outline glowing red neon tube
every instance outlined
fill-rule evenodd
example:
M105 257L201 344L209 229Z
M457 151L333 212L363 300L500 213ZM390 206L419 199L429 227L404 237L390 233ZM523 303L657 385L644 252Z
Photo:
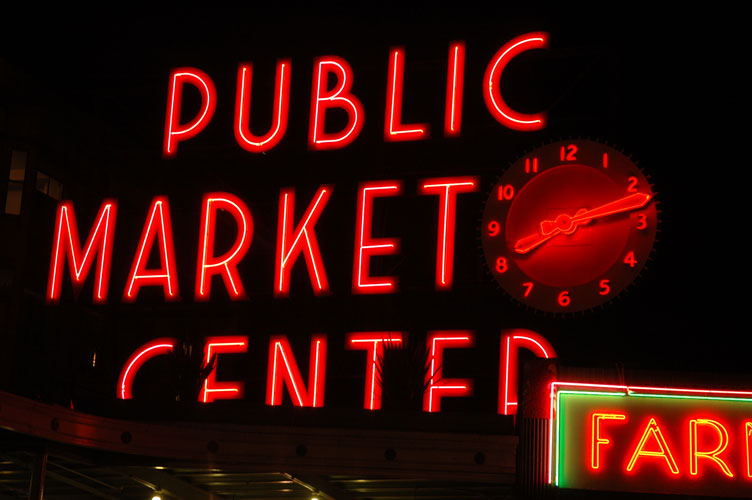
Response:
M445 348L466 348L474 346L474 332L452 330L448 331L437 331L429 332L427 339L427 348L429 355L429 369L426 374L423 410L427 412L440 412L441 397L460 397L472 395L473 387L473 380L468 378L456 379L449 379L443 378L443 352Z
M453 42L449 48L449 56L447 72L447 82L444 133L445 137L458 137L461 131L464 82L465 42Z
M177 341L175 338L159 338L143 344L129 357L119 375L117 389L117 397L120 399L132 399L132 389L135 377L142 365L149 360L157 356L164 355L172 352L176 345Z
M436 273L436 290L452 290L453 273L457 193L477 192L479 185L478 179L474 177L454 177L452 178L439 178L422 180L419 184L421 194L439 194L439 216L437 246Z
M386 97L385 124L385 141L404 141L424 139L428 138L429 132L429 127L428 123L405 124L401 123L403 98L405 49L400 47L391 50L389 64Z
M234 300L245 298L245 291L237 270L237 265L243 258L251 243L253 232L253 223L250 211L243 201L236 196L228 193L209 193L204 195L201 224L195 292L195 299L198 301L210 299L211 277L217 274L221 274L230 297ZM234 218L238 228L236 241L230 249L223 255L219 257L214 256L215 230L217 211L221 209L226 211Z
M498 414L511 415L516 414L518 405L517 388L518 373L519 369L518 362L519 349L524 348L532 352L538 357L548 359L556 357L556 353L552 345L541 335L533 331L524 329L503 330L501 340L501 348L499 370L499 389Z
M217 96L215 87L210 77L200 69L183 67L175 69L171 72L168 92L164 142L163 151L165 157L174 157L177 153L177 147L178 143L189 139L195 136L203 130L211 120L216 106ZM200 109L196 116L187 123L180 125L183 86L187 83L193 85L200 93L202 101Z
M526 114L512 110L505 102L501 95L500 88L500 80L504 69L511 60L521 53L532 49L549 48L549 35L545 32L532 32L515 38L499 49L490 62L486 70L483 82L483 93L487 108L497 121L509 128L522 131L533 131L543 129L546 124L546 113Z
M116 200L105 200L101 205L92 229L89 234L84 249L81 248L76 217L72 202L63 200L58 204L55 228L55 239L52 251L46 296L48 303L59 303L62 288L64 261L66 254L71 279L76 295L84 283L93 264L95 254L97 258L97 267L94 284L93 299L94 303L104 303L107 299L117 207Z
M278 224L278 230L275 265L275 287L274 292L276 296L285 297L289 295L291 270L302 251L304 255L314 293L320 295L328 293L329 287L325 270L315 231L315 226L333 190L333 186L321 186L318 190L303 216L301 221L295 229L293 220L295 201L295 190L291 188L281 190L280 194Z
M314 62L314 67L309 127L309 148L314 150L335 149L345 147L356 139L362 129L364 121L364 111L361 102L351 91L354 79L352 68L344 59L335 56L319 57ZM336 108L343 109L348 115L348 125L339 132L325 132L325 120L327 110ZM338 84L333 89L327 90L327 83L330 72L337 77Z
M216 374L217 362L214 367L205 380L199 395L198 401L205 403L209 403L219 399L243 399L244 383L239 381L227 382L216 382ZM213 356L217 356L215 360L220 358L216 355L230 353L243 353L247 352L248 346L248 336L217 336L205 338L204 359L204 366L209 364Z
M401 195L402 185L400 181L364 182L359 187L354 256L353 265L353 293L357 294L374 293L392 293L397 291L397 278L393 276L384 276L377 278L370 276L370 259L374 256L399 254L399 240L395 238L372 238L373 199L377 197L387 197Z
M290 345L286 336L275 336L270 339L267 382L266 404L272 406L282 405L282 384L286 386L294 406L309 407L322 407L324 403L324 396L326 368L327 336L322 334L312 336L311 341L309 367L308 390L304 383Z
M271 126L268 132L262 136L258 136L252 133L249 126L251 103L252 73L253 67L251 63L240 65L238 72L238 79L236 95L235 122L234 130L236 139L239 145L249 152L258 153L272 149L284 136L288 123L291 62L288 58L277 62L274 104L274 114Z
M179 295L172 229L169 204L166 196L157 196L152 200L148 218L144 227L123 296L123 301L128 302L135 301L142 286L162 286L166 301L179 300ZM159 269L145 270L155 240L158 236L160 264Z
M364 409L377 410L381 408L382 396L382 381L379 375L379 365L384 358L385 344L396 345L402 347L403 341L403 336L402 332L380 331L382 332L360 332L348 334L346 338L346 346L352 350L367 350L364 402ZM383 364L380 368L383 370Z

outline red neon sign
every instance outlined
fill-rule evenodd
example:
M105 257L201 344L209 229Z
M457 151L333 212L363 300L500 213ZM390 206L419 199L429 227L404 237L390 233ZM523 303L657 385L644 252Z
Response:
M401 120L402 114L404 79L404 68L405 52L404 48L394 48L390 53L386 95L385 128L384 136L386 141L403 141L416 140L428 138L429 132L429 127L428 123L408 124L403 124Z
M219 399L243 399L244 386L243 382L217 382L216 378L217 364L216 362L214 367L205 379L199 395L199 401L205 403L209 403ZM247 352L248 346L248 336L219 336L217 337L210 337L205 340L204 355L204 367L210 364L213 358L219 360L218 354L237 353L243 353Z
M444 129L446 137L458 137L461 131L463 102L464 82L465 46L465 42L455 42L450 45L447 75L447 85L445 109L445 125Z
M602 490L679 494L749 497L752 493L752 478L750 474L750 431L752 427L752 392L629 386L560 382L553 382L551 389L551 416L549 462L549 481L560 487Z
M320 295L329 293L329 286L322 258L314 228L333 190L333 186L321 186L318 190L298 225L295 229L293 220L295 199L295 189L283 189L280 194L277 245L275 264L275 296L285 297L289 295L291 270L298 257L303 252L311 283L315 294Z
M500 48L487 67L484 78L484 90L483 94L487 107L493 116L501 123L511 129L523 131L531 131L543 129L546 124L546 113L526 114L515 111L509 107L501 96L500 83L502 72L511 60L522 52L533 49L547 48L549 43L548 33L543 32L533 32L515 38Z
M402 193L402 184L398 181L384 181L376 182L362 183L359 188L356 227L355 252L353 262L353 293L357 294L376 293L394 293L397 289L397 278L392 276L374 277L370 275L370 259L375 256L392 255L399 253L399 240L395 238L373 238L371 234L374 198L396 196Z
M123 302L131 302L135 301L141 286L162 286L166 301L179 300L179 295L172 229L168 199L163 196L158 196L153 199L132 266L123 298ZM155 241L158 240L160 263L160 267L156 270L146 270L145 267Z
M238 77L235 114L235 136L239 145L249 152L258 153L269 150L278 144L286 132L288 122L291 63L288 58L277 62L273 120L269 130L266 134L259 136L252 133L249 126L251 103L252 73L253 69L252 64L241 64L238 71Z
M293 405L303 407L322 407L324 403L324 393L326 374L327 336L323 335L314 335L311 339L308 388L304 384L302 377L288 340L286 336L275 336L270 339L269 347L266 405L276 406L282 404L282 385L286 386L291 397Z
M63 261L67 255L71 280L76 294L84 283L97 255L97 269L94 282L93 301L97 303L105 303L107 298L117 207L116 200L105 200L101 205L92 229L89 234L84 249L81 248L76 217L72 202L63 201L58 205L54 232L55 236L52 252L46 297L48 303L58 303L61 295L64 265Z
M173 351L177 343L176 338L159 338L148 342L143 345L132 354L125 363L118 378L117 395L118 399L131 399L134 380L136 375L144 363L155 357L167 354Z
M253 232L253 223L250 211L245 203L236 196L228 193L209 193L204 196L202 212L198 262L196 278L195 297L197 301L210 299L211 277L219 273L223 279L227 290L232 300L238 300L246 297L243 285L237 270L237 264L242 260L251 244ZM218 257L214 255L214 249L216 218L218 210L226 211L234 218L238 229L236 241L226 253Z
M354 75L349 63L343 59L335 56L316 58L314 65L309 132L309 147L314 150L335 149L345 147L354 141L362 129L364 122L364 110L360 101L351 91L354 79ZM345 110L348 115L348 125L338 132L325 132L325 126L326 110L337 108ZM333 89L327 90L327 83L329 74L335 74L338 83Z
M365 121L364 105L352 91L355 74L349 63L343 58L329 55L314 58L308 131L308 147L313 150L339 149L348 146L359 136ZM217 103L217 93L210 77L200 69L184 67L171 71L168 89L163 151L166 158L176 157L178 144L200 134L211 121ZM252 153L269 151L279 143L286 134L289 112L292 59L281 59L277 61L272 123L265 134L257 135L251 132L249 124L251 109L252 63L239 64L235 94L234 135L239 146ZM503 71L511 60L522 52L548 47L549 35L544 32L533 32L515 38L500 48L488 63L483 80L482 92L489 112L503 125L514 130L531 131L542 129L546 124L546 113L525 114L511 109L504 100L499 87ZM384 140L388 142L428 139L431 125L427 122L406 124L402 122L404 79L406 52L405 47L396 47L389 50L386 80L384 120ZM444 105L444 137L459 137L462 127L466 50L464 41L454 41L449 46L446 69L446 95ZM185 83L191 85L201 94L201 105L195 116L185 123L181 123L182 96ZM347 122L339 131L326 130L327 111L339 109L347 114ZM330 74L335 80L333 87L329 87Z
M436 274L436 290L448 290L452 289L453 276L455 231L456 219L456 202L457 194L477 191L479 187L479 180L474 177L456 177L448 178L427 179L419 183L422 194L439 194L439 217L437 245Z
M403 348L403 336L402 332L383 332L367 332L351 333L346 336L346 344L349 349L362 349L367 351L366 364L366 372L364 398L364 409L377 410L381 408L382 394L382 385L379 376L379 368L383 369L383 365L379 366L380 360L383 360L385 349L385 344L395 347Z
M207 74L197 68L178 68L171 72L168 94L165 132L163 152L166 157L174 157L177 153L177 143L190 139L200 133L211 120L216 106L217 96L216 90L212 80ZM200 93L202 102L200 110L193 119L182 125L180 124L183 87L187 83L195 87Z
M426 374L426 388L424 393L423 410L429 412L439 412L442 397L463 397L472 395L473 387L473 380L466 378L443 378L443 352L445 348L466 348L474 346L474 332L468 331L438 331L429 333L427 339L427 348L429 355L429 369Z

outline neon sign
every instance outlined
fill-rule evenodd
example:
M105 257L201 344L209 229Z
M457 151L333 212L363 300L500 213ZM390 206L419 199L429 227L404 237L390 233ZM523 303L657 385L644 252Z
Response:
M337 56L329 55L315 58L313 64L308 135L309 150L328 150L346 147L357 139L363 128L366 114L362 102L352 90L356 75L347 60ZM172 71L168 87L163 153L166 158L176 158L179 143L189 140L203 131L212 120L218 98L216 88L210 76L198 68L182 67ZM291 59L281 59L277 61L272 121L266 133L257 136L249 128L251 102L253 65L249 62L239 64L235 98L234 133L238 146L251 153L263 153L272 149L283 139L287 129L290 101L290 81L293 63ZM516 111L506 104L500 90L500 82L502 73L510 61L520 54L529 50L549 48L549 35L545 32L533 32L516 37L500 48L488 63L482 83L483 98L490 114L501 124L513 130L532 132L546 127L546 112L527 114ZM394 47L389 51L387 69L387 84L385 94L384 141L414 141L430 138L430 127L429 123L402 123L402 116L407 52L404 47ZM446 74L446 94L444 116L444 137L457 137L461 134L465 69L465 42L457 41L449 44ZM196 114L185 123L181 123L182 98L184 85L194 86L200 94L201 104ZM347 115L347 123L337 131L327 131L326 121L329 110L343 110ZM334 78L334 85L329 87L330 76Z
M269 338L265 405L278 406L283 404L285 389L293 406L301 407L324 407L326 386L328 345L327 334L311 334L310 341L307 383L302 377L298 362L302 358L300 353L294 353L287 335L274 335ZM438 412L443 398L463 398L472 396L474 380L470 378L445 378L443 374L445 367L444 352L451 349L469 349L474 347L475 332L468 330L443 330L427 332L426 340L427 363L423 398L423 412ZM363 399L363 409L378 410L382 408L383 374L387 369L383 362L385 349L405 349L408 341L405 332L390 331L349 332L345 337L345 348L354 351L366 351ZM203 384L198 399L201 403L209 403L221 399L244 399L244 382L236 380L217 380L217 368L225 354L247 355L249 351L249 337L244 335L205 337L203 367L215 363ZM516 411L516 402L509 404L509 398L516 398L516 387L511 391L508 380L516 380L518 368L517 359L519 349L529 349L535 356L552 358L556 355L549 343L540 334L527 330L502 331L499 371L507 374L506 385L499 385L498 404L500 414L513 415ZM116 395L117 399L132 399L134 385L139 371L144 364L158 357L168 355L174 351L178 341L174 338L160 338L146 343L135 350L123 365L118 381ZM537 346L546 346L542 352ZM454 369L449 362L449 370Z
M752 392L607 385L554 382L551 388L551 418L549 460L549 482L564 488L679 494L749 497L752 493Z

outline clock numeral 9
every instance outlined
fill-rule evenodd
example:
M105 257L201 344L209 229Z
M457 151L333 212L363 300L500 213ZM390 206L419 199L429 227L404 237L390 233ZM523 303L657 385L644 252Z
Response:
M606 279L604 279L600 281L599 285L600 289L599 294L604 296L609 294L611 290L610 285L610 280Z
M566 307L570 305L571 301L571 299L568 294L568 291L562 291L558 296L558 304L563 307Z
M496 271L499 273L505 273L508 269L508 263L506 258L504 257L498 257L496 261Z
M631 252L628 252L623 261L626 264L633 268L636 266L637 262L636 257L635 259L634 251L629 251Z
M502 201L506 201L511 200L514 196L514 186L510 185L500 185L498 188L498 200Z
M574 144L568 144L570 145L560 147L560 161L576 161L576 154L578 150L577 146Z
M491 221L488 225L487 227L489 236L492 237L496 237L500 232L500 228L501 230L500 224L496 221Z

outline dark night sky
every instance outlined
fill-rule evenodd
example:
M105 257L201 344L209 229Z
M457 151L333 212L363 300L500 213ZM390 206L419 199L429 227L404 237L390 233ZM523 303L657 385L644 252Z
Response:
M150 196L164 192L174 198L174 220L180 272L183 303L148 307L147 320L139 307L114 306L109 312L141 333L129 339L123 328L117 335L118 358L156 334L145 325L177 323L199 335L225 330L300 334L305 342L310 331L327 330L339 340L344 332L373 328L418 330L467 327L496 340L500 328L524 327L539 331L555 345L564 364L692 371L747 372L745 248L726 239L736 222L734 188L720 188L715 181L731 166L719 164L720 150L730 147L722 125L730 97L724 93L724 57L702 57L717 31L669 12L569 9L532 11L501 7L433 11L429 7L364 9L335 17L300 9L191 10L169 13L119 11L21 15L3 37L1 56L36 80L57 99L68 102L105 124L113 149L101 158L102 168L112 169L108 194L120 198L123 222L115 252L112 297L118 297ZM578 136L604 140L630 152L655 183L663 214L655 256L635 286L607 306L572 317L548 317L515 306L482 271L483 259L474 237L486 192L509 163L544 142ZM352 297L350 283L355 186L360 180L404 178L406 193L415 193L416 180L434 175L482 175L484 192L473 197L459 212L458 243L457 290L440 296L431 290L432 256L407 246L435 240L434 227L388 222L384 234L403 236L404 261L392 262L403 274L404 294L386 297ZM196 308L191 299L200 195L211 188L236 192L248 202L257 220L255 240L244 272L255 299L242 306L222 302ZM271 283L277 189L294 184L303 200L324 182L337 184L329 219L321 220L322 251L328 260L332 297L312 298L303 267L294 277L293 300L273 300ZM259 74L259 96L278 56L294 60L289 132L279 147L260 158L236 146L231 130L236 64L252 60ZM312 153L305 149L313 56L339 54L351 63L356 79L354 90L364 102L367 123L357 142L342 151ZM551 32L551 49L537 61L522 62L509 84L517 93L515 105L524 110L548 109L551 124L543 131L527 134L504 129L484 110L479 83L490 56L510 38L536 29ZM181 145L178 160L163 160L161 150L167 82L171 67L197 66L213 77L220 97L215 117L203 135ZM408 90L405 99L437 132L429 141L388 145L383 142L383 105L388 49L396 44L407 47L407 69L426 91ZM446 51L450 40L468 40L464 136L453 141L441 137ZM411 197L401 208L432 212Z

